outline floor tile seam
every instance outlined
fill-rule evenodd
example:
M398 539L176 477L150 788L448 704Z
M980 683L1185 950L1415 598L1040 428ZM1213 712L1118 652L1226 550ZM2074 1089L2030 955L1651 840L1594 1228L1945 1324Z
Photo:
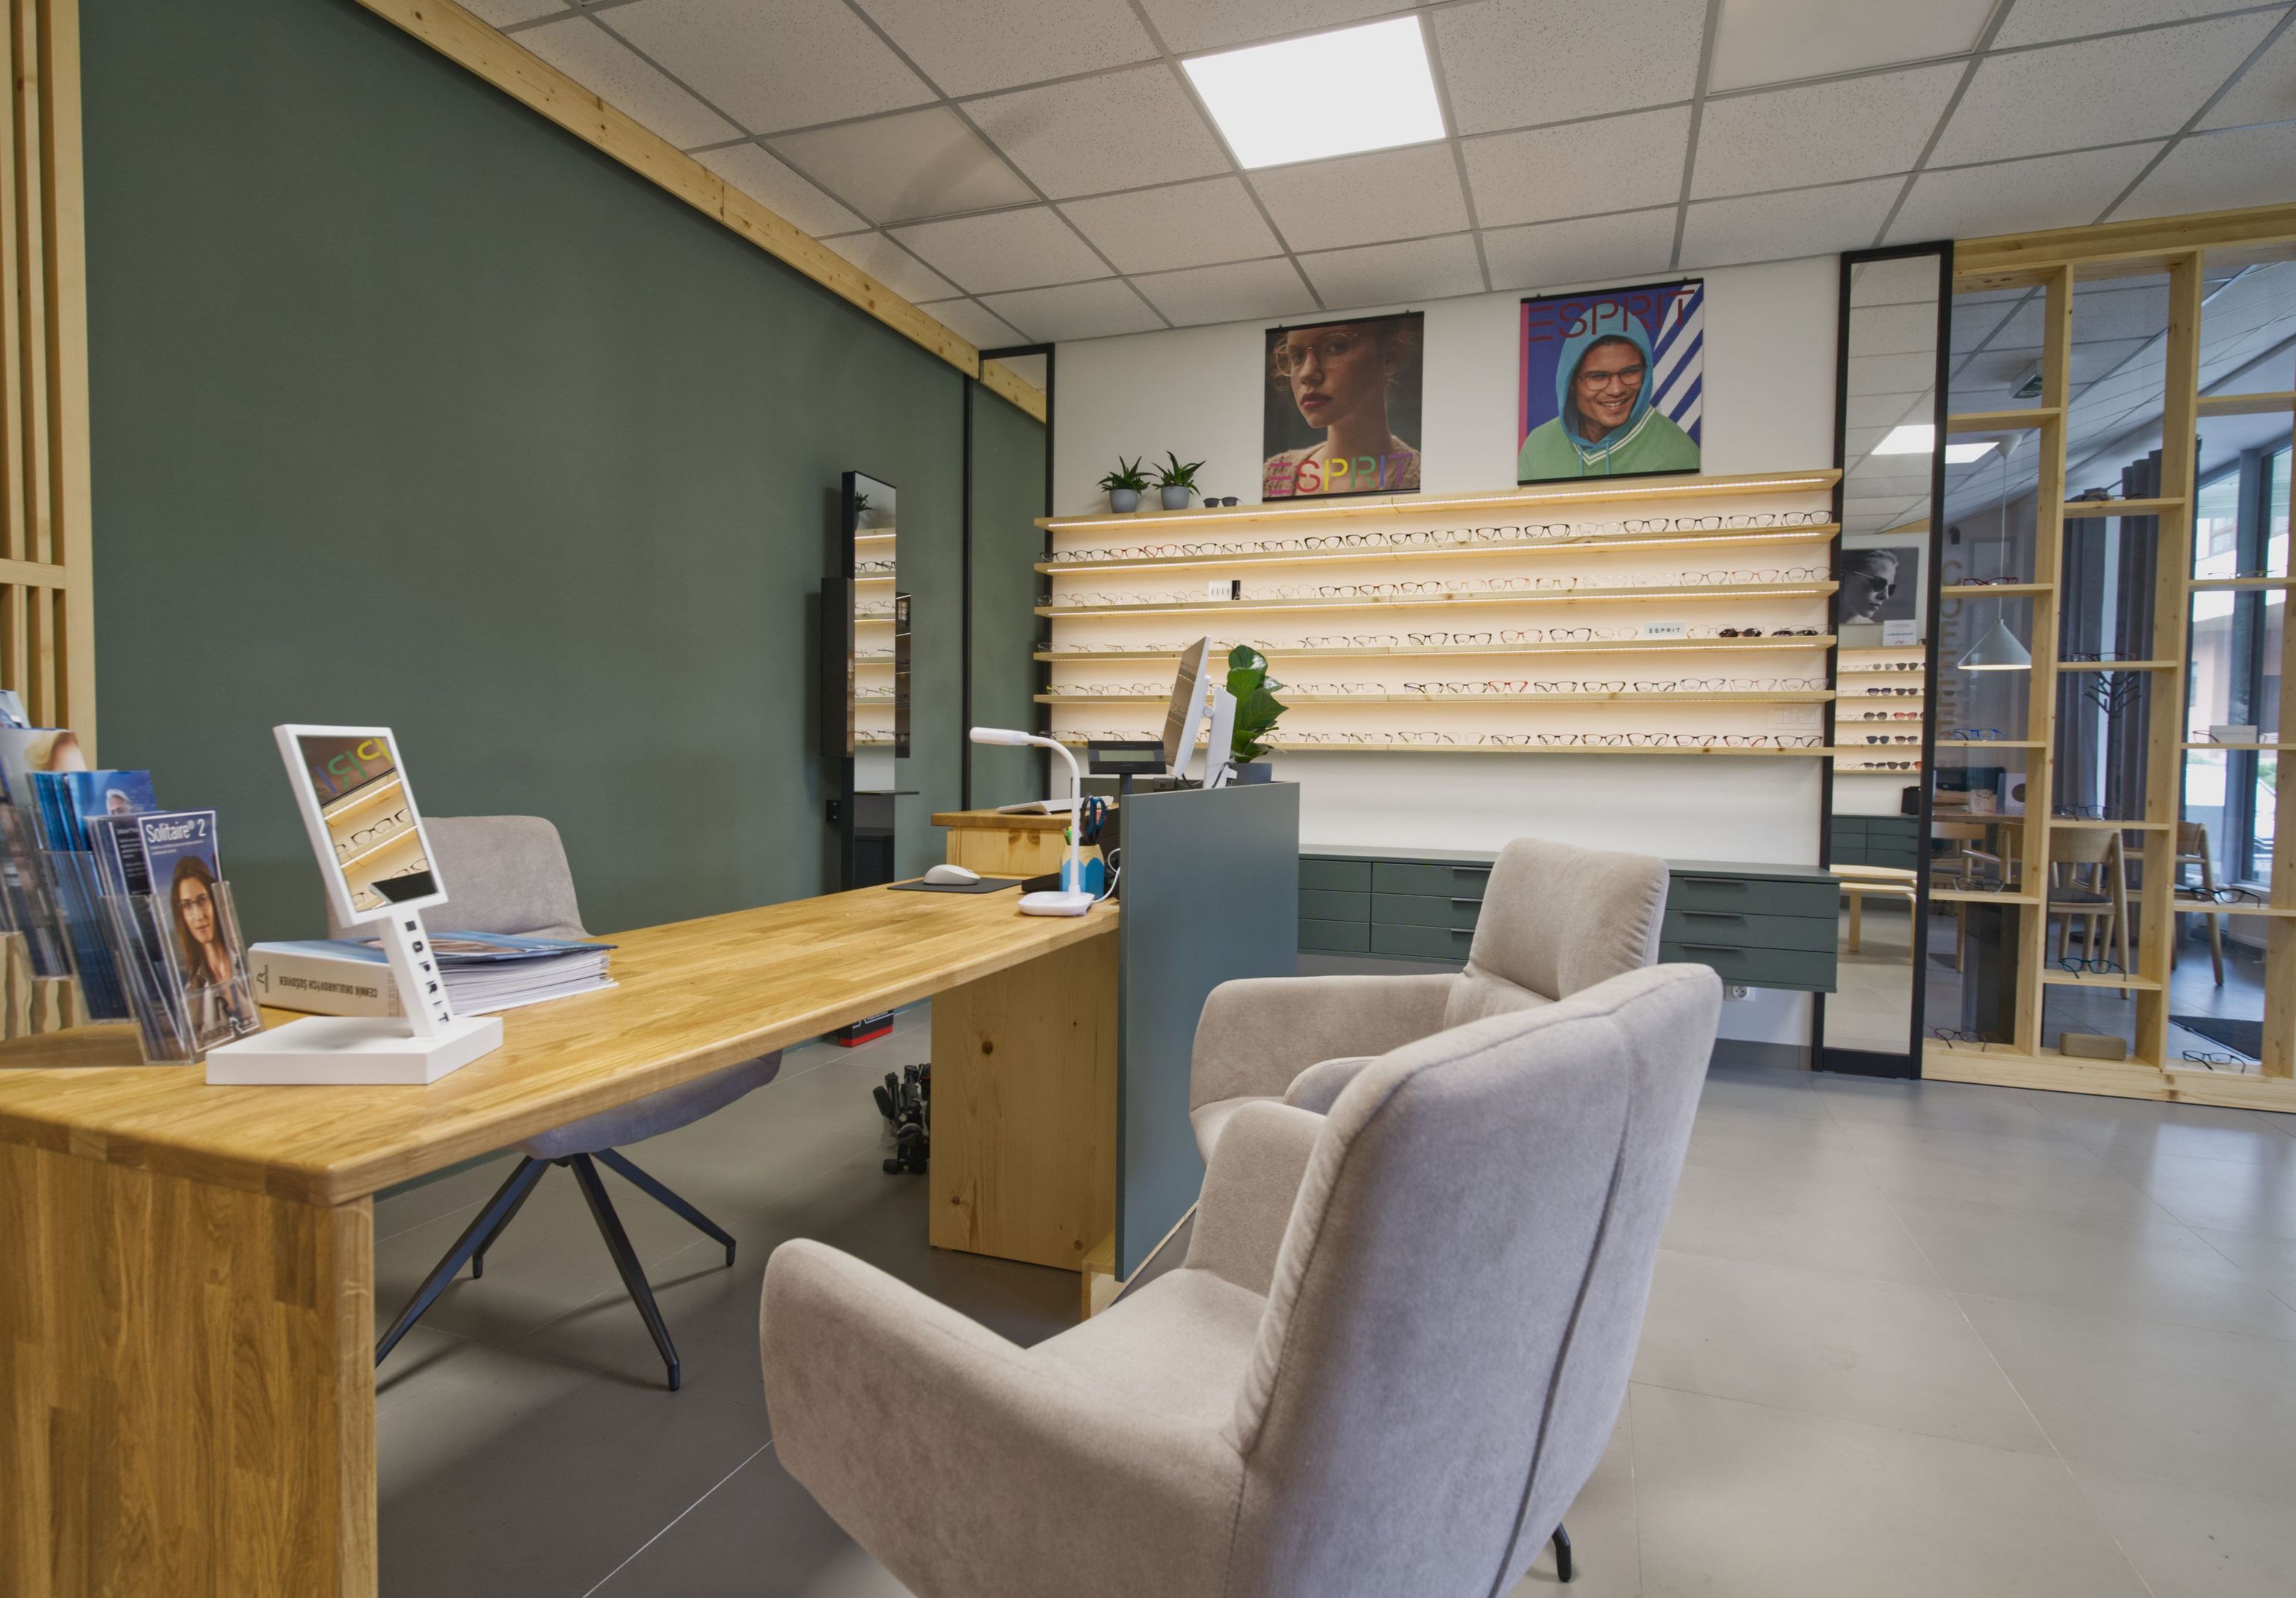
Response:
M773 1446L770 1438L729 1471L700 1496L679 1512L582 1594L580 1598L593 1598L604 1588L624 1569L726 1483Z
M2149 1598L2158 1598L2157 1593L2142 1569L2128 1551L2112 1517L2092 1496L2070 1460L2063 1460L2063 1468L2078 1500L2092 1515L2123 1561L2137 1585Z
M1636 1377L1633 1385L1767 1410L1972 1446L2028 1458L2044 1458L2063 1463L2064 1456L2044 1428L2036 1427L2048 1446L2046 1449L2008 1446L1922 1427L1899 1425L1827 1410L1744 1397L1734 1393L1711 1392L1700 1388ZM2030 1415L2030 1408L2018 1394L2020 1403Z
M2236 1339L2276 1348L2296 1348L2296 1329L2285 1336L2195 1324L2191 1322L2169 1319L2121 1307L2068 1304L2055 1300L1981 1291L1948 1289L1956 1299L1981 1299L2003 1304L2040 1307L2087 1316L2115 1318L2169 1331ZM2276 1304L2285 1304L2279 1295L2259 1289Z
M1866 1152L1851 1139L1852 1153L1865 1170L1868 1183L1873 1186L1883 1207L1930 1274L1937 1287L1943 1291L1947 1285L1945 1276L1929 1253L1922 1245L1891 1195L1882 1188Z

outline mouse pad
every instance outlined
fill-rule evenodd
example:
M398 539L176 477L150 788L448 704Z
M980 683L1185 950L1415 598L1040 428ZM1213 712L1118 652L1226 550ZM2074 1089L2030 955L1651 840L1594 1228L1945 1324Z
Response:
M969 884L929 884L921 879L890 885L894 890L955 894L977 894L993 892L1021 886L1021 880L985 878L977 882Z

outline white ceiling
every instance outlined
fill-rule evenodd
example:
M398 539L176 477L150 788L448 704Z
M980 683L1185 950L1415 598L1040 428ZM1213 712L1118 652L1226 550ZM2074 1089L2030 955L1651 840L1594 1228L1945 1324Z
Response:
M2296 200L2296 36L2288 0L2243 7L2213 0L463 0L480 15L984 347L1638 276L1876 245ZM1451 137L1431 144L1244 173L1209 120L1177 62L1181 55L1415 11L1423 14ZM1295 85L1301 116L1345 116Z

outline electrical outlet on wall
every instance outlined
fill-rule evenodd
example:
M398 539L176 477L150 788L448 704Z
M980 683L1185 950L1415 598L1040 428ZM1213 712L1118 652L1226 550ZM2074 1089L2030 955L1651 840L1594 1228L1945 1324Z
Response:
M1732 983L1725 985L1723 996L1725 1002L1736 1002L1746 1001L1751 998L1751 990L1747 985Z

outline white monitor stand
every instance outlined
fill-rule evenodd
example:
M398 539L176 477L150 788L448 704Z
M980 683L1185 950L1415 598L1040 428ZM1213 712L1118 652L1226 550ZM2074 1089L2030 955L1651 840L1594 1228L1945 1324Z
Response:
M430 866L429 848L389 729L290 725L275 729L337 921L348 928L373 926L388 962L403 1012L399 1017L306 1017L209 1050L205 1079L211 1084L426 1085L502 1046L503 1025L499 1016L456 1016L422 916L422 906L446 903L447 894ZM403 818L381 845L366 844L346 856L336 832L391 820L390 804ZM358 783L331 795L320 789L330 770L357 776ZM375 881L389 881L402 897L386 902ZM363 869L397 847L400 859Z

